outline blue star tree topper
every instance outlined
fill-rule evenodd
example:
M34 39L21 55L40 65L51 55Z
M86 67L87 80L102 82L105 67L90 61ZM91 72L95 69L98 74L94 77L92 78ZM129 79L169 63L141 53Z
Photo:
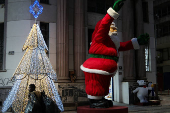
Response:
M33 13L34 18L37 19L40 13L41 14L43 11L43 7L39 4L40 3L36 0L32 6L31 4L29 8L31 9L29 10L32 15Z

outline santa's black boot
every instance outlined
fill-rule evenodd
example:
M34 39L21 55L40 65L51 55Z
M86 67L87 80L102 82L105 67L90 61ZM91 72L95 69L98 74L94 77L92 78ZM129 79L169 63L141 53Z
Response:
M113 107L113 103L112 100L108 100L108 99L103 98L102 97L103 101L107 101L107 102L109 105L109 107Z
M96 100L94 99L89 99L90 103L90 108L109 108L110 107L108 101L107 101L103 99Z

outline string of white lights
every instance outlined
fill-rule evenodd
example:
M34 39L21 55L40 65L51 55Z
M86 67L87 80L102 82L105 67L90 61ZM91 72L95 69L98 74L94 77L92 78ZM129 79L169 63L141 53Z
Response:
M64 111L63 105L61 99L60 100L60 95L58 93L57 88L56 90L55 85L53 81L48 77L48 80L50 84L50 86L54 95L54 98L56 103L58 107L61 111Z
M6 99L3 104L2 111L3 113L7 111L12 104L14 100L16 95L19 88L20 82L21 84L21 80L17 80L11 90L7 98ZM19 79L24 75L19 75L18 78Z

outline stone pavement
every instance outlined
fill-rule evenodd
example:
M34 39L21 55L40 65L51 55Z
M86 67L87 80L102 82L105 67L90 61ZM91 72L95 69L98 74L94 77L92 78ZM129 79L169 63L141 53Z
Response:
M156 106L140 106L128 105L127 108L128 106L128 110L129 112L127 113L170 113L170 106L169 105L161 106L162 105ZM61 112L64 113L78 113L75 111L64 111L66 112Z
M130 105L122 103L114 102L113 100L113 104L117 106L126 106L128 107L128 111L130 111L127 113L170 113L170 95L164 94L160 95L159 96L161 100L161 105L146 106ZM64 113L78 113L75 111L63 111L65 112L61 112ZM8 113L12 113L10 112L5 112ZM0 109L1 111L1 107Z
M169 100L167 100L168 102L169 103L164 102L163 104L161 102L161 105L155 105L149 106L145 106L131 105L125 104L123 103L113 102L114 105L119 106L127 106L128 107L128 111L130 111L127 113L170 113L170 104ZM66 112L61 112L64 113L78 113L75 111L64 111ZM170 98L170 95L165 95L169 98ZM164 103L165 103L167 104L164 105ZM164 99L164 96L163 97Z
M114 105L127 106L128 107L128 111L130 111L127 113L170 113L170 102L169 105L160 105L146 106L131 105L120 103L114 102L113 101Z
M115 102L113 102L114 105L119 106L127 106L128 107L128 111L130 111L127 113L170 113L170 105L161 105L147 106L143 106L131 105ZM78 113L75 111L63 111L65 112L61 112L64 113ZM8 113L13 113L11 112L5 112Z

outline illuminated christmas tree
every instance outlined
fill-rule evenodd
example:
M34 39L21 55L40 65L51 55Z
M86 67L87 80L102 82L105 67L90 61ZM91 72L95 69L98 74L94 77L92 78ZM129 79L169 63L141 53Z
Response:
M19 64L12 78L13 80L15 79L16 81L9 94L3 104L2 112L7 112L8 108L12 106L12 109L17 113L24 113L24 111L28 102L29 89L28 91L29 84L35 84L36 88L36 91L40 91L40 92L44 91L46 95L52 99L57 105L60 110L64 111L62 102L59 95L54 83L53 80L56 80L57 78L56 74L52 66L48 57L47 56L46 51L48 51L48 49L45 42L42 34L38 24L34 24L24 45L23 46L22 51L26 51ZM37 0L36 0L33 5L30 6L30 11L36 19L38 15L42 13L43 7L39 4Z

